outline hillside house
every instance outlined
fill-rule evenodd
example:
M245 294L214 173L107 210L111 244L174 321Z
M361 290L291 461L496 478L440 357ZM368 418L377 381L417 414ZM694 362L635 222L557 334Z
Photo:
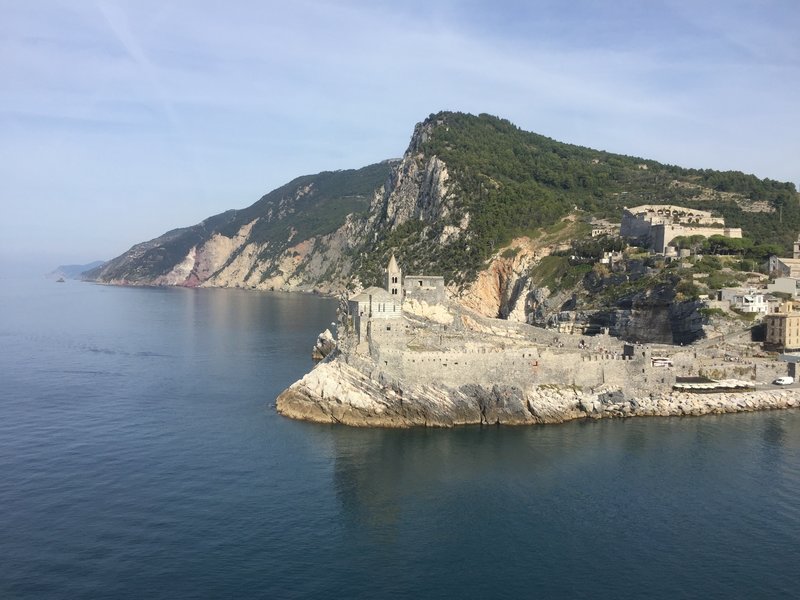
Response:
M718 299L724 301L728 301L731 309L744 313L767 314L770 303L769 304L770 297L759 290L754 289L734 288L724 288L718 292Z

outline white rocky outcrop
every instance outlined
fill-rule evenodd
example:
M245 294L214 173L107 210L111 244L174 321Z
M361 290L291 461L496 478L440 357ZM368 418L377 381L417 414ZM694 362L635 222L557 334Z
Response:
M430 304L424 300L420 300L413 298L409 298L404 301L403 306L403 311L407 314L419 317L438 324L449 325L454 321L454 316L444 305L438 304Z
M333 352L336 346L336 342L333 335L329 329L326 329L318 336L312 349L312 359L317 360L321 360L323 359Z
M774 389L750 392L699 394L673 392L627 397L618 391L601 389L586 391L568 386L542 385L522 389L501 384L489 385L466 384L456 388L434 383L404 386L394 382L383 380L379 372L367 373L366 365L352 366L340 358L325 360L309 373L282 393L275 402L278 412L289 417L323 423L340 423L353 426L405 427L416 426L448 427L466 424L506 424L511 425L557 423L583 418L625 418L639 416L694 416L800 407L800 390Z

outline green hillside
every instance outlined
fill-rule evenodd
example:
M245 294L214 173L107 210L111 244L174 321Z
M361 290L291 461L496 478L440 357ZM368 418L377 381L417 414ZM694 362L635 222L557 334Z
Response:
M409 224L380 238L375 251L381 255L398 246L405 256L416 256L408 267L443 272L449 280L470 281L488 257L515 236L534 233L539 228L553 224L576 207L592 216L619 219L622 207L650 203L672 203L721 213L730 226L742 227L745 235L757 240L770 240L788 249L800 228L800 206L794 184L762 179L739 172L688 169L563 143L520 129L506 120L484 114L477 116L461 113L445 112L430 116L426 122L433 130L421 147L427 157L436 155L446 163L460 208L470 214L467 237L442 248L430 241L441 227L458 222L463 212L455 214L450 223ZM377 266L366 260L361 269L367 281L375 278ZM772 212L746 212L755 203L763 203L762 209Z
M448 281L463 284L473 280L491 255L519 235L534 235L555 225L577 207L585 217L619 219L622 207L650 203L669 203L721 213L729 225L742 227L746 236L761 244L767 241L788 250L800 227L800 207L795 186L736 172L688 169L563 143L521 129L498 117L445 112L429 116L413 139L408 167L427 169L434 155L445 163L448 175L448 210L438 214L449 215L434 222L414 220L397 225L386 219L387 206L377 206L376 214L367 215L375 191L388 180L396 163L386 161L358 169L328 172L300 177L266 194L251 206L215 215L194 226L177 229L137 246L91 273L100 280L151 281L167 273L215 234L233 237L246 224L255 222L245 245L260 251L245 278L258 271L263 279L275 273L275 260L292 245L337 230L349 215L362 215L363 239L354 240L348 256L327 256L327 271L313 275L314 283L332 283L338 272L349 278L351 263L364 284L380 283L382 267L393 250L402 258L404 269L424 273L442 273ZM225 258L229 266L241 255L244 245ZM574 236L589 228L583 221ZM415 205L421 198L402 198Z
M169 272L174 266L182 261L193 247L200 245L218 233L232 238L244 225L258 219L249 236L249 242L270 245L262 253L264 258L277 255L290 245L289 238L299 241L334 231L342 225L349 214L365 212L368 208L372 195L385 181L391 171L392 163L386 161L358 169L322 172L315 175L301 176L265 195L249 207L239 210L230 210L211 217L194 226L173 230L151 241L140 245L143 249L133 261L127 253L94 272L93 276L107 280L125 278L131 280L154 278Z

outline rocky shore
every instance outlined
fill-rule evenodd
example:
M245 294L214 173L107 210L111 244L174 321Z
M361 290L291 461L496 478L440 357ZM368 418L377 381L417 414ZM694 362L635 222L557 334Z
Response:
M628 396L617 390L598 388L589 391L575 386L541 385L522 388L499 383L491 385L468 384L457 386L434 384L401 386L395 381L377 379L333 355L277 397L276 408L280 414L293 418L323 423L338 423L354 426L397 427L427 426L432 427L449 427L472 424L495 424L514 425L560 423L574 419L624 418L638 416L692 416L800 407L800 391L792 389L771 389L748 392L703 393L661 392L639 396Z

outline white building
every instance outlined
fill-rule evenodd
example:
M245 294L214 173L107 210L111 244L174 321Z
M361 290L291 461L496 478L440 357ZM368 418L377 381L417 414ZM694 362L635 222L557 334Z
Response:
M769 296L761 291L754 289L732 288L723 288L719 293L719 300L730 302L730 308L745 313L767 314L769 307Z

